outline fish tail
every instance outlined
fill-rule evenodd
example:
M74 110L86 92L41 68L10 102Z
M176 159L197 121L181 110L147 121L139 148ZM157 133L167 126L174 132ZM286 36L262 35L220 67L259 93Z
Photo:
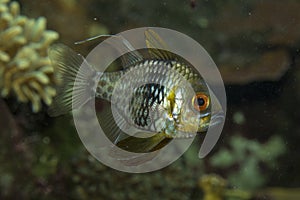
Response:
M52 64L54 68L55 75L58 81L58 86L56 89L56 95L53 102L48 111L49 116L58 116L79 108L89 101L94 95L98 79L100 72L98 72L90 65L87 62L81 55L75 52L68 47L62 44L57 44L52 46L51 46L48 53Z

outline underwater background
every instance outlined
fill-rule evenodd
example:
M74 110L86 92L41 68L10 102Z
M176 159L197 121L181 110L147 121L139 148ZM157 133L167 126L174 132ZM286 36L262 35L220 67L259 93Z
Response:
M300 114L298 106L300 99L300 1L294 0L253 0L249 1L239 0L173 0L151 1L125 0L46 0L38 1L22 0L16 1L0 0L0 186L0 199L189 199L221 200L226 199L245 199L296 200L300 199L300 122ZM47 110L55 95L55 80L52 67L47 54L48 47L54 43L63 43L85 55L101 41L94 41L74 46L74 42L101 34L115 34L125 30L147 26L154 26L174 29L191 37L200 43L212 57L219 69L226 87L228 105L225 126L217 144L209 155L203 159L197 157L201 142L196 140L186 153L174 163L159 171L143 174L132 174L120 172L101 164L90 155L81 142L74 127L71 115L54 118L48 117Z

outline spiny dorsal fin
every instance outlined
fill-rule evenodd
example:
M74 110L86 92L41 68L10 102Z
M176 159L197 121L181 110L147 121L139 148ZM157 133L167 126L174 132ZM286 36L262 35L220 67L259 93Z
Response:
M70 112L72 109L72 104L74 109L79 108L87 102L92 96L92 91L97 77L97 73L87 62L83 57L72 50L68 47L62 44L56 44L51 46L48 53L52 64L54 68L55 75L58 79L60 83L56 90L56 96L53 102L48 111L49 116L56 116Z
M121 58L123 66L125 69L130 66L133 65L138 62L142 61L143 59L142 55L136 50L134 48L125 38L121 36L116 36L119 37L122 41L122 42L124 45L130 52L125 55L121 56Z
M125 69L129 67L130 66L134 65L134 64L143 60L143 56L130 44L128 40L127 40L121 35L105 35L105 37L109 36L112 37L105 41L111 45L118 51L122 53L125 52L129 52L124 55L121 56L122 67ZM102 36L97 36L97 38L101 37Z
M107 40L109 44L113 46L117 50L121 52L128 51L129 49L129 53L126 54L121 56L122 66L125 69L134 64L143 60L143 56L136 50L132 46L122 35L113 35L105 34L103 35L99 35L80 41L74 43L77 44L82 44L91 41L101 38L109 38L111 39ZM120 45L120 41L121 43L123 45Z
M163 40L156 32L151 29L147 29L144 34L145 34L145 38L147 47L150 54L152 56L157 59L169 60L173 60L175 59L173 55L168 51L169 49L169 48L165 42Z

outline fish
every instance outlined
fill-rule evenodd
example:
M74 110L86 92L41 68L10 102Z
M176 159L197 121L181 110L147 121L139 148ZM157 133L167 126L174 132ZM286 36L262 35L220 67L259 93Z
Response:
M130 152L139 153L153 152L161 149L173 139L192 138L198 134L205 133L210 126L221 122L223 114L222 108L216 96L211 90L199 72L185 59L171 52L168 46L156 32L151 29L147 29L144 34L147 48L144 53L134 49L126 39L115 35L129 52L121 56L121 63L120 70L99 72L82 56L63 44L52 45L49 50L49 56L55 71L62 84L57 89L57 94L48 112L50 116L58 116L79 108L86 104L91 98L98 98L107 101L112 104L117 117L112 115L112 111L103 117L107 119L107 127L109 139L118 147ZM136 132L130 135L124 132L125 127L133 127ZM212 110L212 104L217 105L216 109ZM152 80L149 84L146 79Z

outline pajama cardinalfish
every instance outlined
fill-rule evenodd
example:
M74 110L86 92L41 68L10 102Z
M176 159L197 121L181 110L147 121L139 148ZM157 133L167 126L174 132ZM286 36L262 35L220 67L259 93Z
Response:
M118 115L117 122L113 117L103 116L112 122L106 123L108 127L110 140L119 147L128 151L137 153L146 152L151 152L160 149L172 139L194 137L197 133L201 133L207 131L208 127L221 122L223 119L223 112L218 100L199 73L190 63L167 50L167 45L160 37L157 33L150 29L145 31L145 40L147 47L148 56L144 56L141 52L133 49L129 42L120 36L116 36L130 52L121 56L121 70L110 72L99 72L92 66L80 55L76 53L67 46L60 44L52 46L49 51L49 56L58 75L62 83L57 90L57 94L52 105L49 110L50 116L57 116L68 112L74 109L79 108L94 97L109 101ZM138 131L132 135L125 134L121 127L127 127L129 126ZM216 109L212 110L212 104L214 104ZM149 83L144 81L149 79Z

